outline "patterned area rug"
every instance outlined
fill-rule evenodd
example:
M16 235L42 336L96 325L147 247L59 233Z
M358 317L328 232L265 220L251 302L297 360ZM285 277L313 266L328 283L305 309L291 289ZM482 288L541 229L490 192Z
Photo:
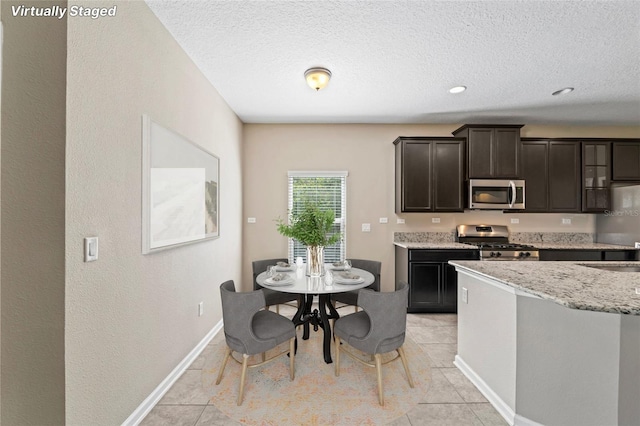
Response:
M261 367L248 369L243 404L236 406L241 366L232 360L228 362L221 383L216 386L215 382L226 346L223 342L218 344L202 371L203 389L211 395L210 403L234 420L249 425L384 425L403 415L417 405L427 393L431 380L428 358L410 338L406 339L404 346L415 387L410 388L400 359L383 366L384 408L378 404L376 370L353 360L341 351L341 362L340 377L334 375L335 364L325 364L322 354L322 330L312 332L309 340L301 340L302 331L298 330L298 351L295 361L295 381L289 381L288 357L282 356ZM335 362L335 353L332 347L332 354ZM285 344L277 349L287 348ZM257 357L250 362L261 359ZM386 360L393 355L388 354Z

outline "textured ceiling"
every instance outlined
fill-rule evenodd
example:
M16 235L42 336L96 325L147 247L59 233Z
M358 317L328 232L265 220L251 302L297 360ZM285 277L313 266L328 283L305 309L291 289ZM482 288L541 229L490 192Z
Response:
M146 0L152 10L243 121L249 123L499 123L585 125L640 125L640 1L216 1ZM328 87L317 93L307 86L302 73L314 65L328 68L334 73ZM469 90L457 95L448 94L448 88L464 84ZM575 91L560 97L550 93L570 85Z

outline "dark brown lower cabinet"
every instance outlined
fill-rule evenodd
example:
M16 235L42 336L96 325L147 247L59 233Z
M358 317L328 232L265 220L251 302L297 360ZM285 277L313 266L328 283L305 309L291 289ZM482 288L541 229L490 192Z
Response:
M448 264L448 260L479 260L479 254L478 250L442 250L408 249L396 245L396 282L405 281L409 283L409 292L408 313L457 313L457 274L454 267Z
M638 260L638 250L598 250L570 249L541 249L539 252L540 261L634 261Z

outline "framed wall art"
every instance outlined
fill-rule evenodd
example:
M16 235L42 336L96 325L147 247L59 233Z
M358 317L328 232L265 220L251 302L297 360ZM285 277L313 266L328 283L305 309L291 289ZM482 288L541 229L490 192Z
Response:
M166 249L219 237L219 158L206 150L173 131L162 126L147 115L143 115L142 150L142 217L142 253L147 254Z

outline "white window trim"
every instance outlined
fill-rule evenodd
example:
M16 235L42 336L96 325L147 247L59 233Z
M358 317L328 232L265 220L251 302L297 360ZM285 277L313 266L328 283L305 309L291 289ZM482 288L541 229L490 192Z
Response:
M291 178L301 177L302 178L308 177L329 178L344 178L344 187L341 196L341 202L343 207L342 216L340 219L336 219L334 223L342 220L341 228L342 234L341 256L343 259L347 258L346 252L347 242L346 224L347 216L346 200L347 195L346 180L348 176L348 171L288 171L287 188L288 208L288 212L293 211L293 198L289 196L291 189L289 185ZM289 238L288 241L288 256L290 262L295 262L295 259L292 259L293 253L293 248L294 244L293 239Z

